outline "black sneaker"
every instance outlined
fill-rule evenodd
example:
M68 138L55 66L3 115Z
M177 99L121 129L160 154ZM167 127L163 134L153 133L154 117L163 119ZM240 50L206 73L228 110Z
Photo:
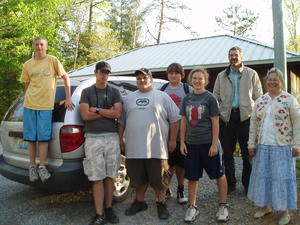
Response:
M143 200L143 202L135 200L128 209L125 210L125 215L130 216L134 215L139 212L146 210L148 207L148 205Z
M188 199L185 195L184 190L179 190L178 188L177 193L177 200L179 204L186 204L188 201Z
M90 221L89 225L104 225L106 223L105 219L103 215L97 215L93 217L91 223Z
M156 202L157 206L157 211L159 219L168 219L169 217L169 213L167 209L167 204L163 202Z
M105 217L107 221L113 224L119 223L119 219L114 212L111 206L110 208L106 208L105 211Z

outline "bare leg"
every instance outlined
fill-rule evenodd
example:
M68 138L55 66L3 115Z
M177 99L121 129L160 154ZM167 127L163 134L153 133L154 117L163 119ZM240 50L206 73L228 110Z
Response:
M35 166L36 164L36 142L28 142L29 152L30 167L31 166Z
M145 194L148 187L148 184L146 184L141 186L137 188L136 189L136 200L140 201L144 201L145 197Z
M219 203L227 203L227 181L225 175L223 175L223 176L217 179L217 183L219 195Z
M39 154L40 162L40 166L45 166L46 164L47 154L48 150L48 146L49 142L39 142L38 144Z
M104 191L103 182L102 180L100 181L94 181L92 186L93 194L94 203L97 215L103 215L103 211L104 195Z
M112 207L112 202L114 187L114 182L112 178L108 177L106 178L105 178L103 183L104 183L105 202L105 207L108 208Z
M156 201L159 202L165 202L165 190L163 189L158 190L160 189L154 189L154 190L156 194Z
M177 166L175 168L176 174L178 185L184 185L184 181L185 169L181 167Z
M190 205L194 205L195 207L196 203L196 196L198 188L198 181L193 181L189 180L188 183L188 193L189 203Z

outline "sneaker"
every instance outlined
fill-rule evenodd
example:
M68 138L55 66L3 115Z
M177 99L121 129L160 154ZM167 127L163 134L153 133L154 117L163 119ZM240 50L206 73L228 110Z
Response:
M167 209L167 204L164 202L156 202L157 207L157 211L159 219L168 219L169 217L169 213Z
M185 222L193 222L199 214L199 211L196 206L190 205L189 206L185 214Z
M289 223L290 221L290 215L288 213L284 213L280 219L279 218L278 225L285 225Z
M270 207L265 207L263 208L262 208L259 210L254 214L254 218L257 218L255 219L259 218L264 217L264 216L273 212L273 209Z
M172 193L170 189L168 188L166 191L165 196L166 201L167 200L172 198Z
M143 202L135 200L128 209L125 210L125 215L130 216L134 215L139 212L146 210L148 208L148 204L147 206L146 202Z
M30 182L34 182L38 180L39 178L37 170L37 166L30 166L29 169L29 178Z
M216 217L219 222L224 222L228 220L229 219L228 204L220 204L219 207L217 214L216 212Z
M105 211L105 217L108 221L109 222L113 224L119 223L119 219L114 212L111 206L110 208L106 208Z
M91 223L90 221L89 225L104 225L106 223L105 219L103 215L97 215L93 217Z
M184 190L177 190L177 199L179 204L186 204L188 201L188 199L185 195Z
M45 166L40 166L38 169L38 173L41 180L43 182L47 181L51 176L51 175L48 171Z

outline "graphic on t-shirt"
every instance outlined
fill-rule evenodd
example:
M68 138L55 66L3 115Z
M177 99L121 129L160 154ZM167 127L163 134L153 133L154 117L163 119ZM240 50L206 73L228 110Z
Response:
M188 106L187 107L187 111L188 119L191 123L192 126L196 126L199 120L201 119L204 112L204 106L200 105L199 106L197 105L194 106L192 105Z
M177 106L179 106L181 102L181 97L175 94L171 94L169 95Z
M147 98L138 98L136 101L136 105L139 106L147 106L149 104L150 100Z

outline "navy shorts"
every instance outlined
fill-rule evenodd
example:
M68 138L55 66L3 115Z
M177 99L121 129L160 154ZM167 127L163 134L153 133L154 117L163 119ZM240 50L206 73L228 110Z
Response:
M169 152L169 156L168 163L170 167L178 166L182 168L184 168L184 162L185 156L180 153L180 142L176 142L176 147L174 151L173 152Z
M198 181L200 177L201 178L203 173L203 169L206 169L205 170L208 175L210 179L217 179L223 176L224 174L224 168L222 158L222 149L220 143L218 145L218 153L217 155L212 157L208 156L208 154L211 144L186 144L188 154L185 158L185 178L192 181Z
M52 136L52 110L32 110L24 107L23 122L23 138L25 141L34 142L46 142L51 140Z

